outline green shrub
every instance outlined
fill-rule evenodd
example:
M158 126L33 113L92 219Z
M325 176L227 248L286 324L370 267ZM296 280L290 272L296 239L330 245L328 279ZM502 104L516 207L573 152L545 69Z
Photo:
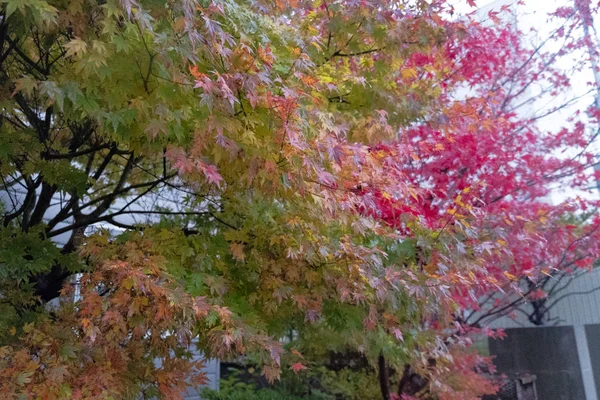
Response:
M302 399L317 400L379 400L381 396L377 377L374 371L366 370L353 370L346 368L336 372L323 366L303 371L297 375L288 370L283 373L280 381L273 385L262 387L266 384L252 368L245 370L232 370L230 377L220 380L220 391L205 390L202 395L205 400L298 400Z
M321 395L301 396L301 397L286 393L279 389L269 388L259 388L254 385L243 383L239 383L229 388L218 392L213 390L207 389L202 392L202 399L205 400L300 400L304 399L315 400L334 400L330 397Z

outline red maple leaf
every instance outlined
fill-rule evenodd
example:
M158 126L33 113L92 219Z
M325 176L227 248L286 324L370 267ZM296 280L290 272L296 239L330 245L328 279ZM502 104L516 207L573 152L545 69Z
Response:
M294 371L296 374L300 371L308 368L301 363L294 363L291 367L290 369Z

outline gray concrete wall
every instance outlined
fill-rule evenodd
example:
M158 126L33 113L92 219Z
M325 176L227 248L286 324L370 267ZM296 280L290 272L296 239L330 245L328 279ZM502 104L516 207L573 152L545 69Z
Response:
M500 372L510 377L520 373L531 373L537 376L536 386L539 400L586 400L585 389L582 376L575 334L572 327L536 327L530 328L506 329L507 338L503 339L489 339L489 345L490 355L495 356L494 362Z
M594 324L585 326L585 331L589 352L590 359L592 368L592 372L596 390L597 393L600 393L600 324Z

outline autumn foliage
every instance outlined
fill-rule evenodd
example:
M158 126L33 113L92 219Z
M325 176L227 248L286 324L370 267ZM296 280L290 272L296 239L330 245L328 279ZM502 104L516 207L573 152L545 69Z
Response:
M93 273L84 274L76 284L79 302L62 306L51 316L23 326L18 348L4 347L2 354L3 369L1 374L3 386L12 393L30 398L68 398L79 399L117 397L134 397L140 394L150 397L160 394L169 398L176 398L191 385L207 383L202 368L204 361L192 355L196 345L191 342L200 329L206 332L204 339L214 344L215 352L212 356L226 357L228 353L250 350L276 357L281 350L281 343L254 334L251 340L245 340L245 327L239 324L226 308L211 304L205 297L191 297L164 269L164 259L151 250L153 244L142 239L133 239L123 246L109 245L103 248L92 242L88 243L83 254L96 267ZM73 296L74 286L66 286L62 296Z
M191 356L199 351L206 357L250 357L270 382L279 378L283 367L300 375L327 352L359 352L378 370L383 398L474 399L497 390L490 361L471 352L472 334L503 335L486 327L484 317L507 315L516 303L542 298L544 278L590 266L599 256L599 219L589 212L597 203L577 196L555 205L545 201L556 184L588 192L594 181L593 131L599 115L594 106L585 114L574 111L562 129L544 131L537 122L567 106L555 105L532 111L536 98L569 94L570 76L557 62L588 47L575 33L596 9L582 6L559 10L552 18L570 29L553 31L550 40L572 40L557 52L528 46L512 20L514 9L492 10L483 20L473 15L458 19L445 1L222 1L196 0L83 2L3 0L0 4L0 166L3 200L0 247L0 389L7 398L73 399L136 398L140 395L176 399L188 385L203 383L202 361ZM394 373L401 385L389 388Z

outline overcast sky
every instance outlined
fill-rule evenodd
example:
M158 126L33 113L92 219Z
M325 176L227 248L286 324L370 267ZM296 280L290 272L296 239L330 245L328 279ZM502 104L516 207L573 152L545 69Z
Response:
M450 3L454 5L457 16L471 13L479 9L484 15L491 9L498 9L505 4L512 4L517 10L519 29L525 34L524 40L534 46L539 43L558 27L557 23L549 20L548 14L561 6L570 6L574 0L524 0L524 5L517 5L515 0L497 0L493 1L481 0L476 0L477 8L470 7L465 0L451 0ZM564 103L568 98L580 96L590 89L589 83L594 79L590 68L572 77L572 87L570 93L562 98L540 98L532 108L531 113L536 109L541 109ZM589 94L578 101L571 107L556 113L539 121L540 129L547 131L554 131L567 125L567 118L577 109L584 109L593 102L593 94ZM578 195L589 196L580 192L576 192L566 186L554 190L552 194L552 202L557 203ZM560 64L561 68L568 69L573 66L576 61L572 59L563 59ZM591 195L597 198L598 194L595 190ZM600 149L600 145L597 142L595 148ZM594 22L598 25L600 17ZM547 50L553 50L550 46ZM531 29L536 30L534 34Z

